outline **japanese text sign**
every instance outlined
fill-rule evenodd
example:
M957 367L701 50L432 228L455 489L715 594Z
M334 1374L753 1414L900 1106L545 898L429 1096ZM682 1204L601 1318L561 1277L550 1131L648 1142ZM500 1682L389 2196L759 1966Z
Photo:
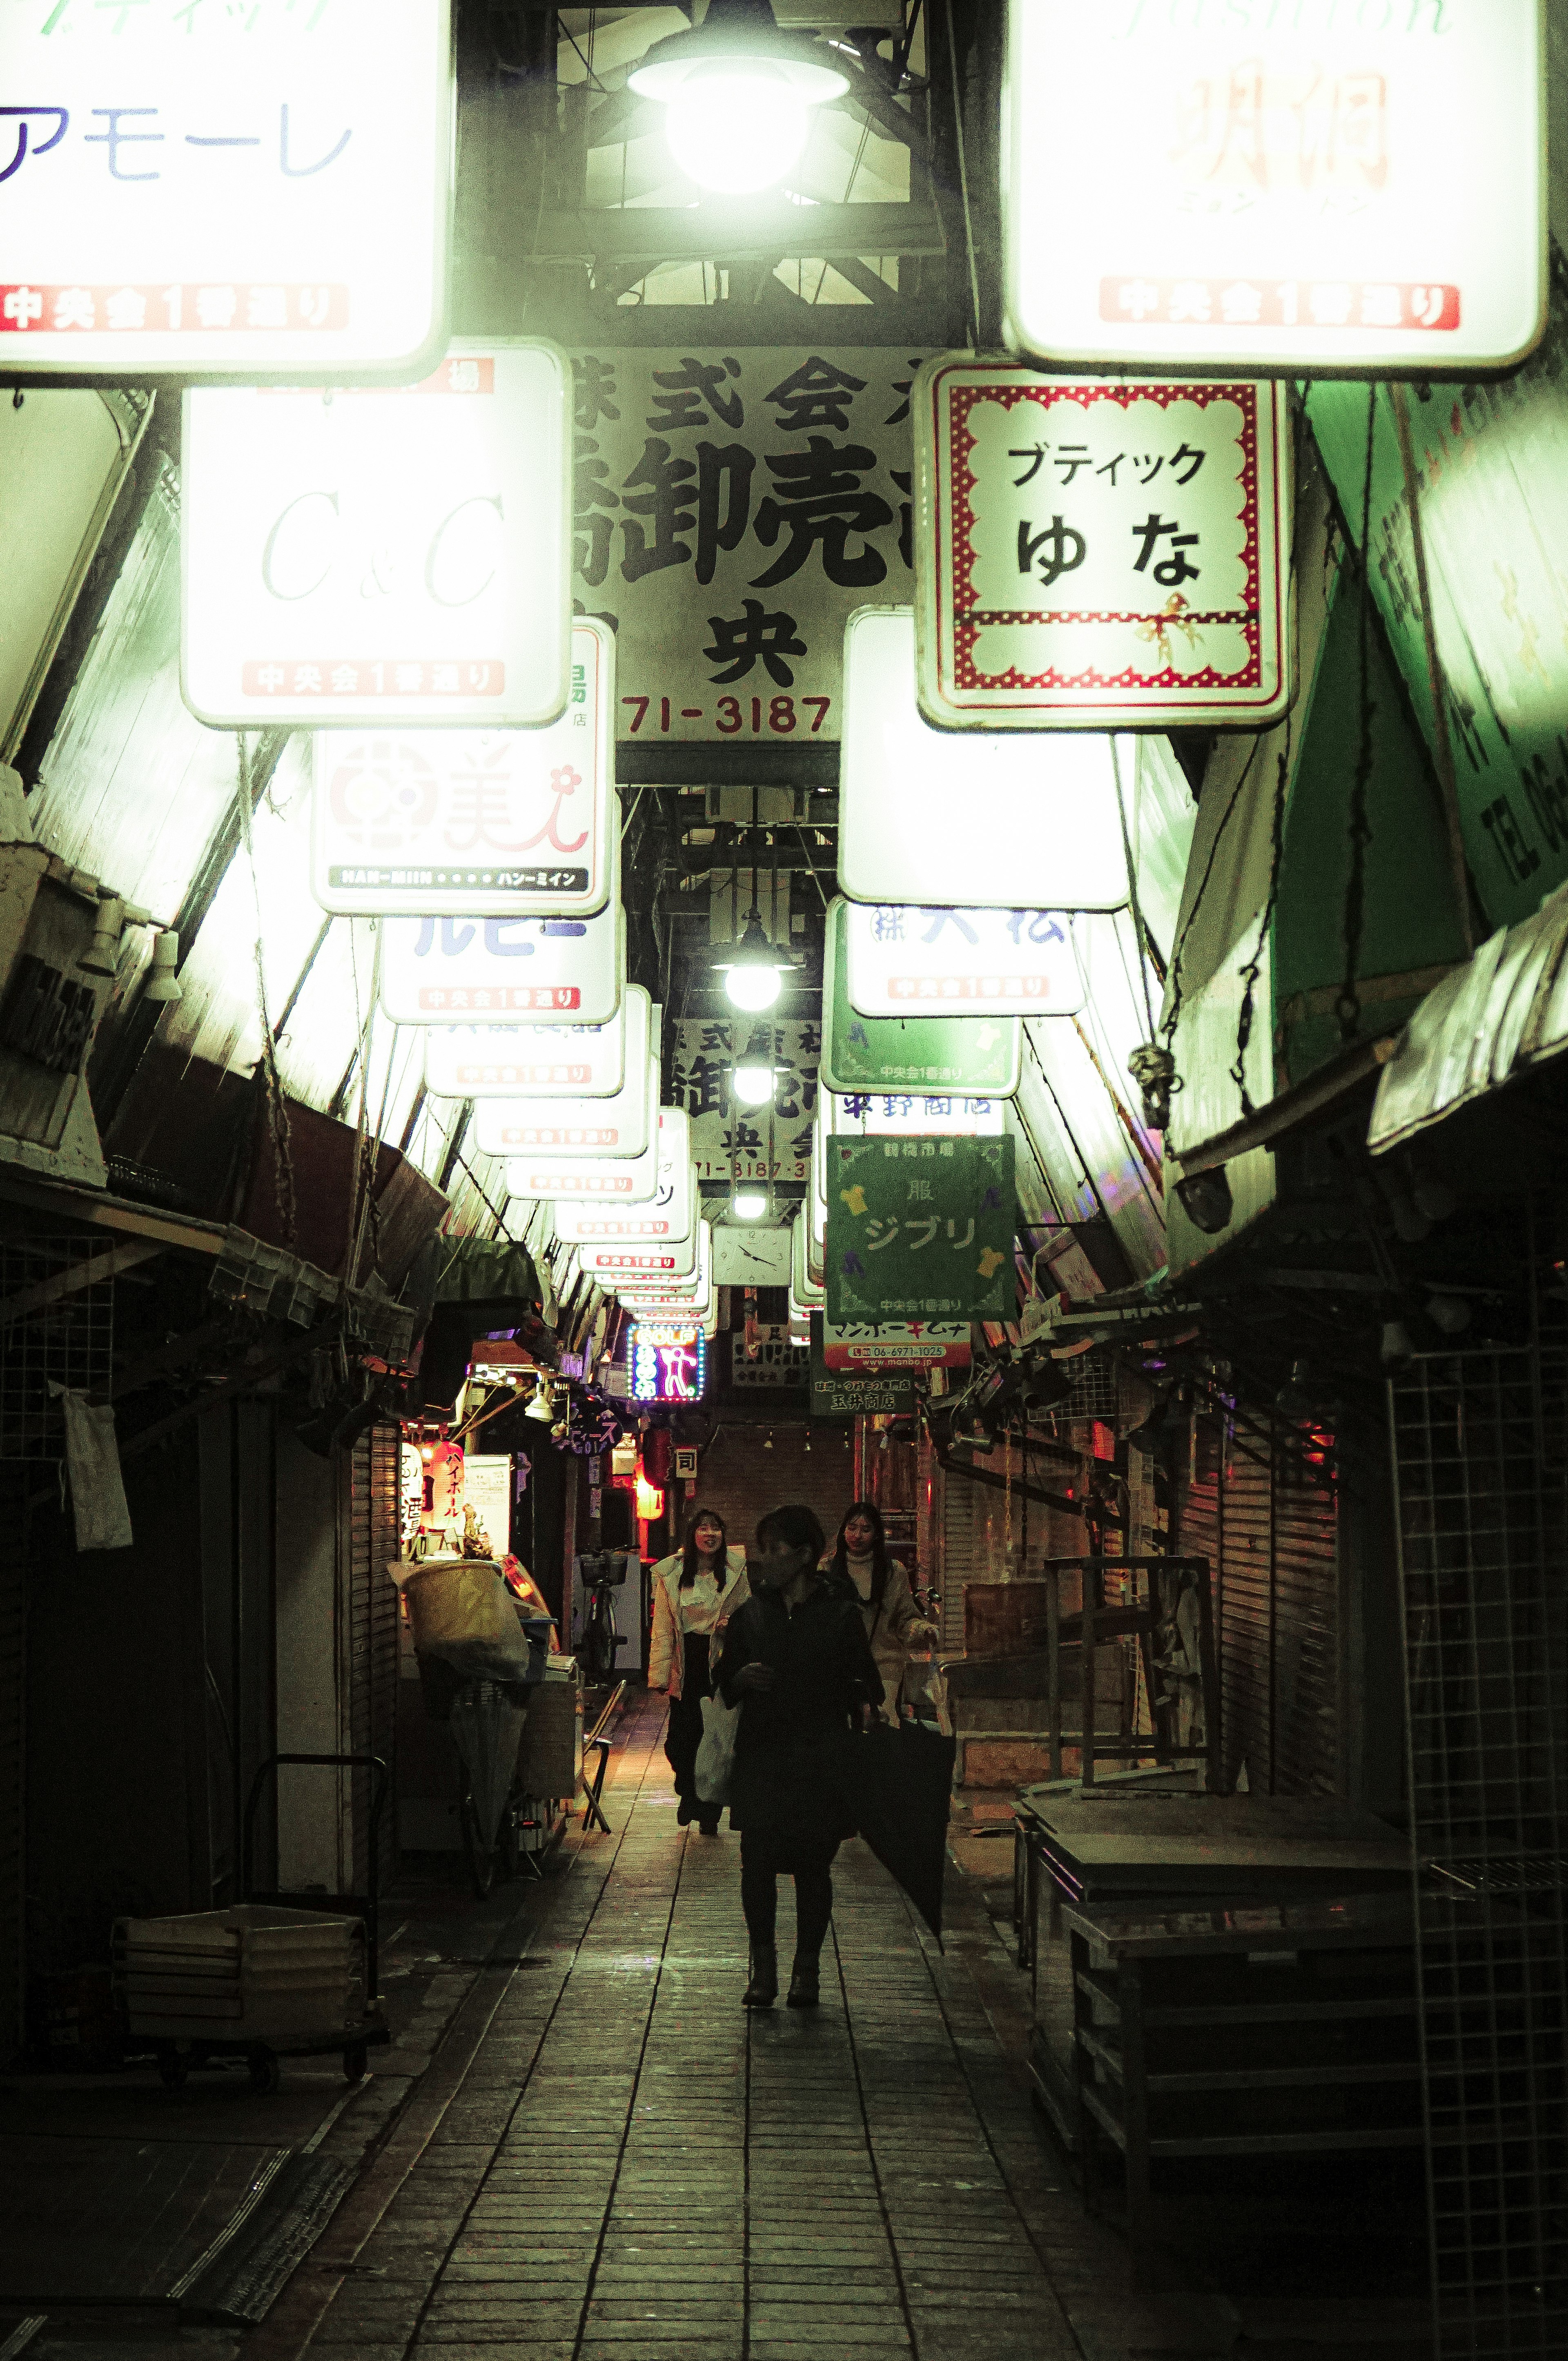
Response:
M599 1099L481 1099L476 1102L475 1134L481 1153L508 1156L524 1150L554 1150L577 1157L629 1158L641 1155L656 1138L660 1068L656 1055L629 1061L621 1092Z
M1546 291L1541 11L1532 0L1010 0L1003 98L1005 297L1014 346L1056 363L1244 366L1327 374L1378 369L1398 376L1511 364L1533 346L1543 324Z
M559 719L570 692L568 363L548 344L455 345L430 379L404 390L194 390L185 395L181 481L183 697L200 719L217 726L362 727L365 721L538 728Z
M0 346L6 373L322 378L433 362L442 333L454 105L448 0L7 0L0 27L0 202L5 254L0 298Z
M442 1028L480 1018L525 1035L568 1026L606 1026L620 1013L626 959L624 910L617 898L587 917L545 919L510 917L393 917L384 924L380 996L383 1011L394 1022Z
M957 1014L1061 1016L1078 1013L1084 996L1067 916L1040 911L850 904L846 914L847 987L850 1007L861 1016L894 1017L938 1007Z
M912 1371L938 1367L968 1367L971 1360L970 1326L967 1321L849 1322L840 1323L823 1320L823 1364L831 1372Z
M1002 1137L1007 1129L1006 1101L906 1092L880 1093L825 1094L817 1147L822 1185L826 1189L828 1139L832 1137L902 1137L905 1136Z
M430 1027L424 1035L426 1088L439 1095L484 1098L606 1099L621 1092L627 1072L639 1067L652 1037L652 1013L642 987L628 986L616 1016L604 1024L554 1027L523 1023L488 1027Z
M507 1184L510 1194L517 1199L540 1199L619 1206L652 1205L657 1199L660 1182L658 1143L652 1141L640 1156L615 1158L543 1148L508 1158Z
M844 1418L855 1415L895 1415L914 1411L916 1398L911 1376L866 1370L861 1374L843 1374L828 1368L824 1355L823 1320L819 1313L809 1314L811 1411L812 1418Z
M756 1323L752 1331L751 1350L743 1334L731 1333L728 1387L732 1393L772 1393L805 1391L809 1380L810 1358L807 1340L796 1344L785 1323Z
M838 1093L948 1094L963 1097L1009 1097L1018 1089L1022 1051L1021 1019L986 1015L954 1016L919 1014L886 1018L863 1017L851 1005L848 993L847 946L848 905L837 898L828 911L824 974L825 1033L821 1080L825 1089Z
M730 1021L683 1018L676 1027L674 1092L691 1118L694 1161L699 1179L805 1180L808 1170L810 1126L817 1098L821 1035L820 1024L743 1017ZM771 1104L757 1108L740 1105L733 1096L732 1077L735 1058L746 1051L760 1028L766 1032L775 1069L775 1086Z
M826 1302L826 1290L823 1282L812 1279L808 1268L810 1206L804 1204L791 1229L790 1295L792 1305L806 1310L821 1308Z
M865 609L855 616L846 632L844 736L841 753L839 873L842 892L859 902L1058 910L1114 908L1128 899L1112 739L1088 730L983 734L934 729L916 708L915 620L912 609ZM1127 745L1121 768L1132 779L1132 749Z
M705 1318L713 1302L712 1248L711 1224L700 1220L697 1225L697 1248L696 1272L689 1280L628 1278L615 1283L615 1292L626 1307L650 1315L665 1311Z
M615 1202L588 1203L562 1200L554 1206L556 1233L570 1242L582 1244L593 1241L651 1243L685 1239L694 1234L696 1222L696 1188L691 1161L689 1125L684 1110L662 1107L659 1118L657 1191L650 1203L624 1208Z
M827 1242L827 1312L834 1323L1013 1318L1015 1314L1014 1143L1012 1139L905 1138L833 1140L829 1145Z
M349 914L489 917L576 917L602 909L611 891L617 829L609 718L614 673L613 645L607 626L580 619L572 627L574 699L558 723L536 730L316 732L311 890L323 909Z
M641 1401L696 1401L702 1397L706 1381L706 1343L700 1327L692 1325L683 1329L633 1325L628 1347L631 1398Z
M695 1220L684 1238L639 1243L620 1240L583 1240L577 1246L579 1268L598 1280L602 1286L659 1288L674 1282L696 1279L697 1264L697 1236Z
M1289 425L1287 388L1266 381L1168 382L1047 379L1012 366L959 360L923 370L916 387L917 653L920 709L943 729L1136 728L1271 724L1289 703Z
M843 625L865 598L907 599L911 590L910 382L922 357L893 348L816 351L752 346L737 352L620 349L576 356L575 597L587 611L612 614L619 627L618 737L640 745L669 739L804 745L839 739Z

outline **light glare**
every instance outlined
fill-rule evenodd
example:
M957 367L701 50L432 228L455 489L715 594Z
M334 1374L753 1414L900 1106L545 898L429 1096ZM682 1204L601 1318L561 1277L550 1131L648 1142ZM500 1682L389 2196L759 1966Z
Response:
M759 1013L772 1007L780 996L781 982L778 971L773 966L748 965L731 967L725 972L724 990L732 1005L748 1013Z
M810 110L791 93L783 77L766 68L734 63L691 76L666 107L665 137L674 161L698 186L721 194L751 194L777 183L799 159L810 131Z
M746 1107L759 1107L772 1101L774 1091L774 1072L771 1064L745 1062L737 1065L734 1074L734 1089L737 1099Z

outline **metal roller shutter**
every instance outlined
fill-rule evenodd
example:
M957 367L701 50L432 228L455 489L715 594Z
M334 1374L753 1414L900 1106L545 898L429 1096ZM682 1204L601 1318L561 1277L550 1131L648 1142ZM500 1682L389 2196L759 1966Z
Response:
M351 1469L349 1620L350 1679L350 1752L380 1755L395 1776L393 1758L398 1675L398 1593L384 1569L398 1554L398 1509L400 1433L396 1426L377 1425L354 1448ZM365 1773L354 1773L353 1838L355 1890L364 1892L368 1870L368 1782ZM391 1880L396 1858L395 1812L390 1795L379 1828L380 1879L383 1892Z
M11 1497L6 1517L12 1544L0 1554L0 2063L7 2064L24 2038L24 1842L25 1620L27 1570L31 1558L18 1483L4 1487Z
M1276 1785L1279 1793L1333 1795L1344 1785L1337 1514L1332 1485L1301 1459L1297 1446L1275 1454L1275 1541L1276 1623L1273 1723Z
M1227 1787L1234 1787L1245 1764L1249 1789L1274 1793L1273 1712L1274 1585L1271 1451L1269 1444L1254 1431L1237 1432L1234 1426L1226 1434L1222 1478L1222 1527L1216 1604L1217 1643L1221 1669L1224 1773Z

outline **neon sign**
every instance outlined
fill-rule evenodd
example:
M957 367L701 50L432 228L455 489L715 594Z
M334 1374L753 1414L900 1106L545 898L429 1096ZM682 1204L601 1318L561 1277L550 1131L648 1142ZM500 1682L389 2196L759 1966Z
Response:
M699 1326L652 1326L638 1324L632 1330L630 1346L632 1399L641 1401L690 1402L701 1399L706 1383L706 1341Z

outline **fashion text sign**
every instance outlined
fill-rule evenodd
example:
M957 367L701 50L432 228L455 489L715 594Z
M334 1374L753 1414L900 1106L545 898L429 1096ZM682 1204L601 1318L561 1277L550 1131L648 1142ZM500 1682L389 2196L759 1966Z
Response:
M1289 424L1286 387L1263 381L1166 382L1043 378L1014 367L958 359L923 370L916 390L918 691L925 717L941 728L1266 726L1289 703Z
M829 1141L828 1153L827 1312L832 1321L1010 1319L1015 1312L1014 1151L1013 1139L885 1138Z

